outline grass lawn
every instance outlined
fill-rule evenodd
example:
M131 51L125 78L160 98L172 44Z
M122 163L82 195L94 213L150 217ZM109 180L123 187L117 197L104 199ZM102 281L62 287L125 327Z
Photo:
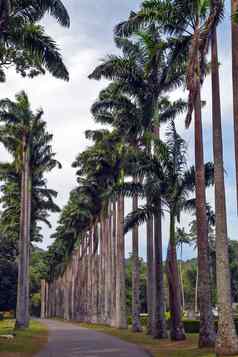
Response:
M197 347L197 340L198 336L194 334L192 335L188 335L187 341L177 342L172 342L169 340L158 341L150 337L144 333L134 333L129 330L120 330L112 328L105 326L90 324L80 324L80 326L87 328L91 328L97 331L112 335L128 342L134 343L140 345L148 351L150 351L152 356L157 357L216 357L213 351L208 349L200 350Z
M32 356L40 350L41 350L43 346L47 343L48 339L48 332L46 327L37 321L31 321L29 329L15 331L16 337L12 340L7 341L0 338L0 357L28 357ZM14 326L15 320L7 320L0 321L0 335L7 335L13 333Z

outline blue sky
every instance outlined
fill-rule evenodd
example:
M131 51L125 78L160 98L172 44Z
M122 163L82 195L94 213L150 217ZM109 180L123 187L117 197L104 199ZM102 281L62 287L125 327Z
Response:
M1 97L12 97L22 89L26 90L31 100L33 108L43 107L49 130L54 134L54 148L57 153L57 158L63 165L63 170L51 173L48 177L49 186L58 190L59 194L57 201L60 206L64 205L67 201L70 190L75 186L75 175L71 165L77 153L83 150L89 144L84 137L85 130L95 128L95 125L90 114L90 106L96 98L100 89L105 86L105 82L96 82L88 79L88 75L103 57L115 51L112 32L113 28L117 23L126 18L131 10L137 10L141 1L135 0L63 0L70 13L72 24L70 30L62 28L52 19L48 18L43 20L48 32L55 38L59 45L70 72L71 80L67 83L55 79L48 75L31 80L19 77L13 71L9 70L7 83L1 85ZM229 13L227 13L226 18L219 28L219 44L221 80L221 91L224 137L224 148L226 175L229 236L233 239L238 238L235 192L234 161L232 104L230 34ZM203 111L204 131L204 143L206 160L212 160L211 113L211 95L210 78L206 79L203 90L202 100L206 100L207 104ZM186 131L181 117L176 124L180 132L188 141L190 163L193 163L193 127ZM141 255L145 256L146 246L144 230L142 227L140 250ZM53 232L44 227L45 238L42 246L46 248L50 243L49 235ZM168 220L165 218L163 231L165 239L164 252L165 254L168 235ZM188 257L195 254L191 248L184 248L184 256ZM131 251L131 240L129 235L126 240L126 252ZM191 217L183 216L182 225L188 226ZM186 93L179 91L171 96L175 98L181 96L186 97ZM1 160L8 159L5 151L1 147ZM208 191L208 200L213 203L213 190ZM51 220L54 228L57 221L57 216L52 216Z

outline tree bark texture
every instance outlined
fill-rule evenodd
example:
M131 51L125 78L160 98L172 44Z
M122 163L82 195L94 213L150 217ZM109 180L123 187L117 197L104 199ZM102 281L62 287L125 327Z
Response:
M223 155L222 127L221 122L221 109L220 94L219 71L218 57L217 40L217 34L215 29L212 36L212 103L213 131L214 174L215 182L215 201L216 223L216 257L217 289L219 318L218 323L218 332L216 340L216 353L219 355L233 355L238 354L238 341L234 324L232 310L231 290L228 248L227 217L226 208L226 200L224 178Z
M238 209L238 24L233 21L232 19L231 23L232 31L232 70L233 92L233 108L234 132L235 154L235 158L236 178L236 182L237 204L237 211ZM238 7L238 0L231 0L231 4L232 14L233 14L237 11Z
M29 149L27 143L27 139L25 135L23 138L22 158L23 168L21 176L21 200L20 223L19 252L18 263L18 281L17 298L16 321L16 328L27 328L29 325L29 258L30 236L30 225L31 205L30 172L29 153Z
M209 347L214 346L215 338L214 322L213 318L211 302L211 288L210 284L208 251L209 247L208 242L208 226L206 210L205 179L203 144L202 121L201 105L200 82L199 80L198 87L199 87L195 105L195 166L196 172L195 176L196 184L196 207L197 229L198 243L197 241L198 253L198 292L200 316L200 323L199 346L202 347Z
M182 320L181 299L181 293L179 277L177 257L176 247L175 228L175 217L171 212L170 217L170 237L168 249L167 262L167 268L169 291L169 297L171 318L170 335L171 340L178 341L183 340L186 338L185 334Z
M139 229L138 225L135 225L132 232L132 331L135 332L141 332L142 330L141 324L140 321L140 312L141 308L140 303L140 272L139 249ZM134 195L132 199L133 212L134 211L138 209L138 195ZM138 179L134 178L134 183L136 183Z

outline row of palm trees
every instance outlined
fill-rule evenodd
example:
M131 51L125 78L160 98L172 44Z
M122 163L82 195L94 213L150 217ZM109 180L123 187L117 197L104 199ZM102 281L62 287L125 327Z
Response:
M116 194L120 220L123 216L123 205L121 195L133 195L133 213L126 219L126 229L133 226L133 329L140 332L138 293L138 224L147 221L147 246L149 319L148 332L157 337L162 338L166 336L162 307L163 293L161 243L161 215L166 205L170 213L170 239L168 251L168 274L172 320L171 338L178 340L185 338L181 317L179 285L176 256L174 227L189 192L195 190L196 199L189 202L196 205L197 228L198 266L200 324L199 347L213 346L216 340L216 352L224 356L238 353L238 344L232 315L227 235L222 138L219 81L219 66L216 30L223 18L225 3L221 1L178 0L168 1L156 1L148 0L143 2L138 12L132 12L128 20L115 27L115 42L123 54L109 56L93 72L89 78L98 79L104 78L111 81L108 87L100 93L99 100L92 106L92 112L96 121L113 127L113 132L121 137L121 158L112 171L114 152L112 148L109 157L104 158L101 173L100 152L96 162L90 157L90 150L85 152L89 164L95 164L88 170L78 170L87 184L93 179L103 191L100 200L108 200L111 194ZM186 174L183 188L181 170L183 163L181 156L182 143L174 149L169 173L168 188L164 187L165 167L163 167L163 158L167 162L170 151L168 143L164 146L160 139L160 127L162 123L172 120L186 110L185 125L189 127L194 116L195 167L193 171L193 185ZM218 334L215 334L212 312L209 270L207 206L205 189L206 181L210 182L213 176L215 185L217 281L219 313ZM201 87L209 71L208 60L209 49L211 49L211 62L214 169L204 164ZM237 101L236 66L236 34L237 26L235 22L237 8L236 3L232 1L233 56L234 107ZM174 89L186 85L189 95L187 104L181 101L171 103L167 97ZM97 141L104 141L109 134L103 130L89 134ZM138 209L138 197L145 198L146 203ZM124 182L128 176L133 178L133 183ZM234 108L234 121L237 122L237 114ZM188 184L191 191L183 191ZM122 243L117 253L121 255ZM210 178L205 172L209 168ZM174 127L174 141L177 134ZM86 231L91 227L88 221ZM172 274L176 279L170 279ZM121 239L121 232L117 239ZM53 262L55 257L53 248Z
M111 81L92 108L95 121L113 126L113 132L104 131L87 133L95 140L95 145L79 157L75 164L79 169L78 175L80 185L89 189L95 185L93 200L97 198L96 210L90 206L85 195L85 202L75 202L66 214L63 229L51 250L50 274L54 269L55 260L61 263L72 252L80 237L87 233L96 218L102 221L101 214L109 202L117 201L117 221L121 223L116 235L118 271L117 275L117 319L119 327L125 326L124 290L124 237L122 229L124 205L123 195L133 195L133 212L126 221L126 228L133 226L133 318L133 329L140 331L138 291L138 224L147 221L147 242L149 321L148 330L153 336L162 338L166 336L163 314L163 286L161 245L162 241L161 226L163 210L167 207L170 213L170 239L168 253L168 279L170 283L170 300L172 315L171 338L177 340L185 338L181 318L180 301L174 232L175 224L189 191L183 192L181 170L184 161L177 155L183 145L173 126L175 148L171 160L174 165L166 169L162 160L169 161L170 150L168 142L165 146L160 139L160 125L173 119L186 110L186 127L190 125L194 112L195 155L194 184L189 183L190 191L195 189L196 195L195 205L197 218L200 324L199 347L214 345L215 336L211 305L209 276L207 212L205 188L208 177L205 171L203 147L201 87L208 72L207 57L211 47L211 66L213 114L214 178L215 185L217 280L219 311L218 333L216 339L216 350L218 354L235 354L238 350L238 344L232 316L228 257L221 118L219 84L219 66L216 28L223 19L224 1L175 0L169 1L146 0L137 13L132 12L128 20L118 25L115 30L115 42L122 51L122 56L110 56L94 70L90 77L96 79L106 78ZM2 0L0 4L1 80L5 80L5 69L10 63L23 75L35 76L48 70L56 77L68 79L68 74L54 41L45 34L44 30L38 23L45 13L49 12L64 26L69 26L69 17L61 1L20 1ZM28 297L28 270L32 201L31 197L32 175L30 164L31 151L28 131L22 130L20 150L12 151L15 164L15 171L19 170L21 179L20 194L21 194L19 231L20 241L18 311L17 326L27 326L29 318L27 305ZM238 119L237 102L237 27L236 22L237 4L232 0L232 47L235 133ZM189 94L188 102L179 101L170 103L167 94L186 83ZM15 125L15 112L4 102L2 120L9 125L8 130ZM170 185L175 184L176 190L164 186L163 181L167 171L172 173ZM105 158L101 156L100 145L107 145L110 150ZM22 93L19 104L26 108L27 98ZM12 139L8 142L3 134L3 143L12 150ZM138 196L144 198L146 203L139 208ZM133 183L125 181L125 177L132 177ZM171 273L177 278L172 282ZM21 129L14 127L15 133ZM237 149L237 134L235 140Z
M41 239L40 228L36 222L42 221L49 225L48 216L48 211L60 211L53 201L58 193L47 188L44 176L46 172L51 170L58 165L51 147L52 136L46 132L46 124L41 117L43 113L40 109L35 115L31 110L29 100L25 92L17 94L15 102L8 99L1 100L0 109L1 131L0 140L12 157L12 162L8 164L1 164L1 179L3 183L1 200L4 210L1 220L1 226L5 235L14 240L19 240L18 255L18 291L16 327L23 328L27 327L29 323L29 264L30 242ZM56 43L45 31L44 27L40 25L41 19L48 13L56 19L61 26L69 27L70 21L66 8L60 0L0 0L0 81L4 82L6 78L6 73L10 66L24 77L32 78L48 71L55 77L65 80L69 80L69 74L63 62L62 57Z
M198 247L199 278L200 284L199 288L201 325L200 336L200 346L212 344L214 340L214 332L202 331L204 319L210 320L210 327L212 322L208 278L208 260L207 256L208 240L208 233L206 217L206 209L203 149L202 132L201 96L200 92L206 71L206 56L211 44L212 83L213 125L214 170L215 192L216 226L216 249L217 279L219 314L218 334L216 340L216 351L221 354L237 353L237 340L232 316L231 305L230 276L229 277L225 197L222 141L221 118L219 84L219 73L216 29L222 19L225 5L222 1L212 1L207 3L198 1L178 1L162 2L146 1L139 12L132 15L128 21L119 25L116 29L117 34L126 35L132 34L136 29L154 22L161 25L166 35L178 39L185 49L188 44L188 60L186 78L187 88L189 92L188 113L186 120L186 125L190 125L192 112L194 111L195 125L195 154L196 176L196 200ZM233 70L235 65L236 52L234 30L233 31L232 51L233 55ZM237 12L236 3L232 2L233 13ZM235 81L237 73L233 71L234 90L236 87ZM236 23L232 23L233 29L237 27ZM234 94L234 104L238 100ZM234 112L235 122L238 114ZM205 326L209 327L209 320ZM202 291L208 293L203 295Z

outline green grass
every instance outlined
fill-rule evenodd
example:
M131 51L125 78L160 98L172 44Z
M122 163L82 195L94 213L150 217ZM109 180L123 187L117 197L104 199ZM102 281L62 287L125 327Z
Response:
M47 343L48 339L48 332L46 326L37 321L31 321L29 329L23 330L15 330L16 336L13 340L8 341L4 339L0 339L0 356L9 357L25 357L32 356L36 353L41 350L43 346ZM0 321L0 335L9 335L13 333L15 321L5 319L7 320Z
M155 357L215 357L215 353L210 349L198 349L197 344L198 336L194 334L192 335L188 335L186 341L178 342L172 342L169 340L156 340L149 336L144 333L134 333L129 330L120 330L106 326L102 325L88 324L80 324L80 326L87 328L93 329L99 332L101 332L117 337L125 341L133 343L139 345L151 353Z

